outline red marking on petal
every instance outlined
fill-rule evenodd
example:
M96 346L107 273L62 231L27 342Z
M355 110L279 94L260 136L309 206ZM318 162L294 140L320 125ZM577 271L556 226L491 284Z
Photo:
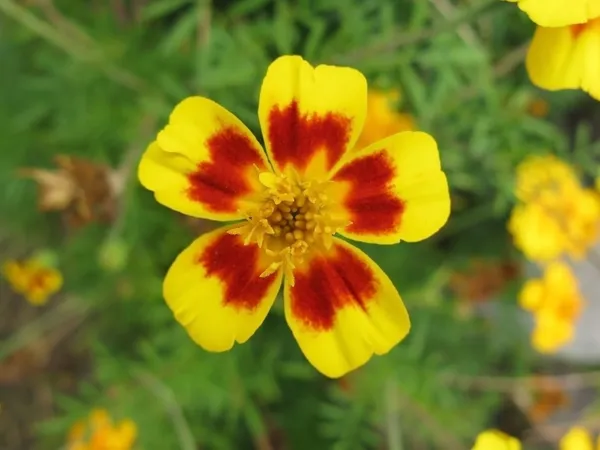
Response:
M305 169L314 155L320 150L325 150L327 169L331 169L344 153L349 142L351 131L351 120L343 115L330 112L323 116L315 115L301 115L297 102L293 101L290 105L282 109L276 107L272 109L269 115L268 136L271 147L271 153L273 158L283 170L288 163L301 170Z
M332 329L335 323L336 312L347 306L355 306L365 310L367 303L377 291L377 283L373 273L367 265L351 251L344 247L337 245L333 255L321 256L316 256L311 260L305 272L295 271L295 284L290 290L292 314L313 330L324 331Z
M586 28L587 27L587 23L581 23L583 24L579 24L571 25L570 28L571 33L574 39L577 39L580 35Z
M235 128L231 127L222 130L209 138L206 143L209 153L209 161L198 164L196 171L189 174L188 179L190 183L187 194L191 200L201 203L209 210L215 212L233 212L237 210L237 199L252 192L252 187L248 181L247 170L254 165L261 169L265 168L263 160L249 137Z
M260 248L254 244L245 245L239 236L223 233L199 255L199 261L205 269L207 276L217 278L224 284L224 305L252 311L260 304L276 277L276 272L262 279L260 275L263 271L258 266L260 254Z
M384 234L396 228L402 220L402 215L405 209L405 203L389 190L395 175L394 164L384 149L376 153L354 159L340 169L333 178L336 181L350 182L350 189L343 204L351 214L351 224L346 228L348 232L359 233Z
M40 289L45 289L49 283L51 275L50 271L40 270L34 273L29 281L29 287L31 290Z

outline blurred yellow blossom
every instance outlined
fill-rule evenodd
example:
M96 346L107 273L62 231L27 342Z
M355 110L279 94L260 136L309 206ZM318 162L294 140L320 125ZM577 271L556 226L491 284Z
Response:
M526 282L520 294L519 299L521 307L533 313L535 320L535 326L532 336L532 346L542 353L552 353L573 339L574 331L574 325L581 313L583 302L575 277L568 266L560 262L553 262L545 270L543 277L539 279L533 279Z
M128 419L123 420L114 424L107 410L101 409L95 409L91 413L87 421L78 421L70 429L68 436L67 450L131 450L134 444L137 436L137 428L134 422Z
M382 139L402 131L410 131L415 130L415 126L413 118L410 114L398 112L397 107L401 101L401 93L397 90L379 91L381 90L369 89L367 97L367 113L363 129L355 147L358 151L363 148Z
M582 186L574 170L567 164L552 155L527 157L517 168L515 194L520 203L513 209L508 225L515 244L529 259L537 261L549 261L557 258L565 253L574 258L583 258L590 246L597 242L600 229L600 202L598 194L593 190Z
M600 440L597 444L595 448L593 444L592 438L588 432L584 428L580 427L572 427L569 431L561 440L559 450L600 450Z
M9 283L14 291L24 296L32 305L41 305L45 304L50 296L62 288L63 280L61 273L54 268L44 263L41 259L35 258L31 258L24 261L9 260L4 263L2 267L2 274Z
M532 155L527 157L517 166L516 173L516 195L518 199L525 202L538 200L540 196L546 195L548 193L560 194L564 189L573 189L579 187L579 179L573 167L551 154L545 154L543 155Z
M519 440L504 433L498 430L487 430L479 434L473 447L472 450L521 450L521 445Z

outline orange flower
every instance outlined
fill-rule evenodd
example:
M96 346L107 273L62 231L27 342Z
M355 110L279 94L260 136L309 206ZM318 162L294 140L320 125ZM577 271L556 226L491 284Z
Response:
M95 409L91 413L87 421L80 421L75 423L71 428L68 435L68 439L67 450L130 450L133 446L135 442L137 434L137 427L133 421L126 419L115 424L112 420L107 411L103 409Z
M2 274L10 284L14 291L22 295L33 305L41 305L45 304L50 296L59 290L62 286L63 281L61 273L54 268L46 264L41 259L33 258L28 260L20 262L15 260L10 260L5 262L2 267Z
M414 121L411 115L398 112L397 107L401 99L400 92L396 90L384 91L370 89L367 94L367 114L365 119L365 123L356 145L356 149L361 149L384 138L403 131L411 131L415 129Z

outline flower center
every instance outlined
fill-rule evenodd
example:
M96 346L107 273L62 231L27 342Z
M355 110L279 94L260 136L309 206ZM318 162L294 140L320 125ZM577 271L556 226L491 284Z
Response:
M263 249L272 262L260 277L265 277L273 273L283 266L284 271L293 286L293 269L303 262L309 252L321 248L327 249L331 247L333 234L349 223L337 217L331 197L328 193L331 183L312 180L308 181L302 180L295 174L289 175L277 175L270 172L263 172L257 177L264 188L257 206L246 214L247 223L228 231L232 234L242 235L246 245L254 243Z

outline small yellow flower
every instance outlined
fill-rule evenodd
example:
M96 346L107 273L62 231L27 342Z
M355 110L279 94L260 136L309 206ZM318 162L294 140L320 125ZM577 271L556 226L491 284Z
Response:
M569 431L561 440L559 450L600 450L600 439L595 448L593 444L592 438L586 429L579 427L572 427Z
M567 246L565 234L560 223L547 213L547 210L541 205L534 203L516 205L513 210L508 224L508 228L513 237L514 245L524 253L527 258L536 261L548 261L556 258L565 250Z
M595 56L600 52L600 18L595 18L584 23L551 28L539 26L536 30L526 58L526 67L533 84L543 89L553 91L567 89L580 89L586 92L596 99L600 101L600 67ZM595 5L600 10L600 2L595 0ZM567 2L569 9L572 2Z
M600 230L600 203L598 195L594 190L582 187L576 174L570 166L550 155L529 157L517 167L516 196L522 203L517 204L513 210L507 227L513 236L515 246L521 250L529 259L537 261L549 261L557 258L565 253L574 258L583 258L590 247L597 242Z
M520 294L519 299L521 307L533 313L535 320L535 326L532 336L532 346L542 353L551 353L572 340L574 332L574 325L581 313L583 302L575 277L568 266L560 262L554 262L547 267L541 279L533 279L526 282Z
M365 253L336 235L358 241L383 244L420 241L433 235L446 223L450 213L450 196L435 140L424 132L401 132L357 150L355 145L367 116L367 81L356 69L324 65L314 67L298 56L280 56L270 65L263 80L258 103L258 114L265 145L264 150L250 130L232 113L206 97L188 97L176 106L167 124L141 158L138 173L141 184L153 193L158 202L185 215L225 222L237 221L200 236L175 259L164 280L163 294L175 317L196 343L208 351L223 352L249 340L264 321L282 286L286 320L306 359L324 375L335 379L365 364L374 355L386 354L408 334L410 327L409 315L392 281Z
M398 112L397 107L401 100L401 93L397 90L382 91L374 89L369 89L367 96L367 113L364 126L356 144L356 149L361 149L384 138L403 131L411 131L415 129L415 124L412 115Z
M542 155L531 155L524 159L516 168L516 179L515 192L517 197L520 201L527 202L539 200L541 196L550 192L559 194L563 191L570 190L578 188L580 184L579 179L573 167L551 154L546 154Z
M575 327L572 322L552 313L553 312L545 310L535 314L535 325L531 337L531 343L534 349L543 354L550 354L555 352L573 339Z
M520 9L529 15L530 19L539 25L547 27L561 27L567 25L580 24L596 17L600 16L600 2L595 0L507 0L511 2L517 2Z
M478 435L475 443L471 450L521 450L521 444L519 440L504 433L498 430L486 430Z
M10 284L14 291L22 295L33 305L41 305L45 304L50 296L62 288L63 280L62 275L58 270L43 263L42 261L35 258L30 259L22 262L11 260L5 262L2 267L2 274Z
M131 450L134 444L137 436L137 428L134 422L128 419L123 420L115 424L106 410L102 409L96 409L91 412L87 421L77 421L70 429L67 440L67 450Z

